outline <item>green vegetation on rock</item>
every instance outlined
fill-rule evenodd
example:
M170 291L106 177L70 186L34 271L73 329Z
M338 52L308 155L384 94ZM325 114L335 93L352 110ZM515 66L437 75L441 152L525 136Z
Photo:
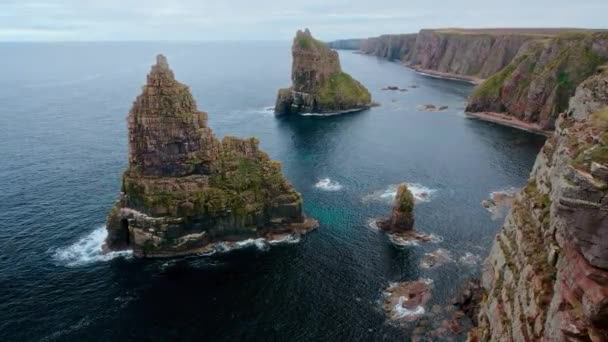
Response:
M332 75L318 92L319 103L323 106L330 107L335 104L345 103L365 105L371 101L371 96L368 90L346 73L342 72Z

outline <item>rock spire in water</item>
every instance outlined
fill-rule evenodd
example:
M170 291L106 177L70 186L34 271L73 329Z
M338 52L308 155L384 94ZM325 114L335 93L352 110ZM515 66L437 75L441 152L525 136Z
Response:
M415 200L414 196L408 188L406 184L400 184L398 188L390 219L382 220L377 223L382 229L395 232L403 232L412 231L414 228L414 212L413 214Z
M302 197L283 176L280 163L270 159L266 153L258 149L258 142L256 138L242 139L227 136L220 142L207 125L207 114L199 110L187 86L176 81L165 57L160 54L147 79L142 94L138 96L128 116L129 150L129 165L122 178L122 193L109 214L107 226L108 234L105 247L110 250L132 248L137 256L155 257L210 252L214 242L259 237L271 239L290 234L298 236L316 226L316 221L306 218L302 213Z
M325 44L312 37L311 32L307 29L303 31L298 31L292 45L293 62L292 67L292 87L279 90L275 108L276 114L321 113L333 113L365 109L371 106L371 95L365 87L341 69L338 53L330 48Z

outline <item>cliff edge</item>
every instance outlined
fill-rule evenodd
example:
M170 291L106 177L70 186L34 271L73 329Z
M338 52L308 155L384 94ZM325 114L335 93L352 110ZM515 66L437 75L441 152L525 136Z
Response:
M322 114L327 113L345 112L364 109L371 106L371 96L369 92L362 84L355 80L341 69L338 53L330 49L323 43L312 37L311 32L307 29L303 31L298 31L292 45L293 62L292 67L292 87L279 90L274 111L279 114L318 113Z
M576 88L580 83L595 73L598 67L608 61L608 32L584 32L582 33L566 33L553 38L538 39L527 42L513 60L500 71L489 78L475 90L468 103L466 111L474 113L485 112L504 113L521 121L538 125L540 130L553 130L557 115L568 108L568 99L573 96Z
M199 111L188 87L176 81L165 57L160 54L128 116L129 164L122 178L121 196L110 211L107 224L108 236L104 247L109 250L132 248L136 256L159 257L205 252L211 243L226 240L231 241L255 237L271 238L277 234L301 234L315 227L317 223L302 214L302 197L283 176L280 163L272 160L260 148L256 138L242 139L227 136L220 142L207 125L207 113Z
M608 200L608 73L602 72L587 79L577 88L566 112L560 116L554 133L546 142L537 158L527 186L517 195L510 213L496 239L484 267L482 281L484 290L477 326L470 334L470 341L608 341Z

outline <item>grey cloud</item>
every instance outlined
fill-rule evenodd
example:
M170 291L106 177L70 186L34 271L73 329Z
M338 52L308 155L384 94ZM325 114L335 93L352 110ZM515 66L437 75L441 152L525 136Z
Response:
M422 28L447 27L537 27L541 26L564 27L605 27L604 13L608 13L608 2L604 0L588 0L583 3L561 0L513 0L509 1L467 0L455 1L449 0L333 0L293 0L289 2L270 0L226 0L222 1L202 0L3 0L0 4L0 40L166 40L269 39L286 40L291 38L297 28L308 27L318 36L324 39L333 39L347 37L362 37L388 33L415 32Z

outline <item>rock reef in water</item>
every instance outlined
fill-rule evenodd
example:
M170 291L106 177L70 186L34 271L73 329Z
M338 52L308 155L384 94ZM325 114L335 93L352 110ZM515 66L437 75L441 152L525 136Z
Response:
M402 232L413 231L414 227L414 212L413 214L415 200L414 196L408 188L406 184L400 184L398 188L390 219L379 220L377 223L380 228L387 231L396 232Z
M260 148L256 138L242 139L227 136L220 142L207 125L207 113L200 111L187 86L176 81L165 57L160 54L148 77L142 93L138 96L128 116L129 164L123 175L121 195L109 214L107 225L108 235L105 246L109 250L132 248L136 256L161 257L197 253L213 242L232 241L257 237L272 239L273 235L302 234L316 227L317 222L302 215L302 197L283 176L280 163L272 160Z
M370 93L362 84L355 80L341 69L338 53L313 37L308 29L304 31L298 31L292 45L293 64L292 69L292 87L279 90L274 111L279 114L316 113L322 114L354 111L368 108L372 106Z
M589 78L578 87L568 109L557 121L555 132L546 142L537 158L527 186L517 194L510 211L485 263L482 279L484 294L479 305L478 326L470 334L470 340L494 341L608 341L608 201L608 73L604 72Z

